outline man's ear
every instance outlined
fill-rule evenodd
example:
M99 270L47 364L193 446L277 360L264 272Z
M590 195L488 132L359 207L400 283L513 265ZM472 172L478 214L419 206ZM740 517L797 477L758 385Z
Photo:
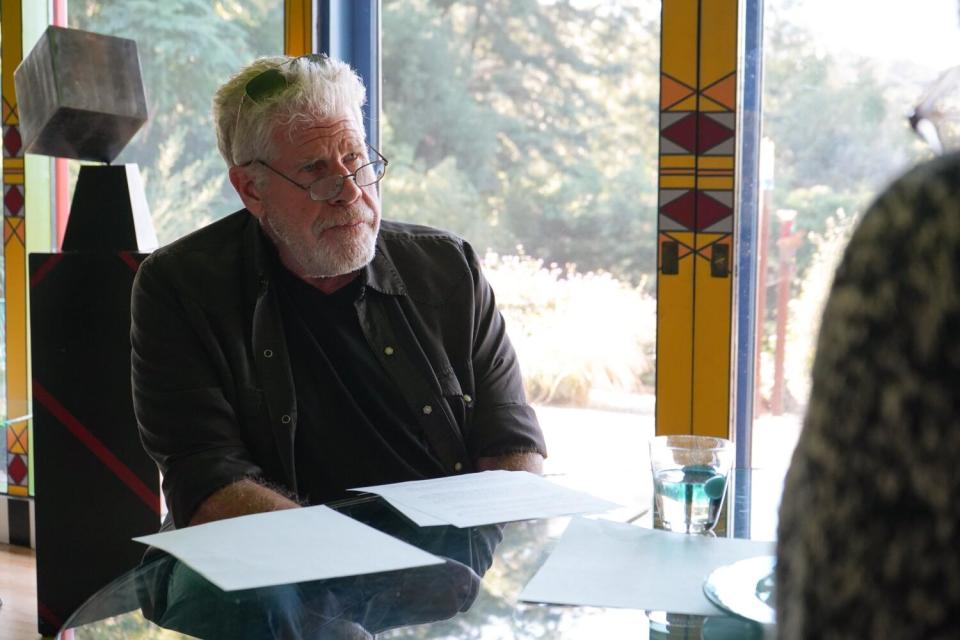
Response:
M259 219L263 212L263 202L262 195L253 178L248 171L246 167L232 166L229 170L229 177L231 182L248 211L253 215Z

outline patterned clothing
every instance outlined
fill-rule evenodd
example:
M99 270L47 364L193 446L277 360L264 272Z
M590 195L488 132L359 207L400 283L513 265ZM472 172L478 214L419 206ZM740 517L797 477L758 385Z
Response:
M922 639L960 638L960 377L960 155L940 159L913 170L890 187L870 209L852 238L836 277L823 320L814 367L812 392L804 427L785 484L780 514L777 578L779 638Z

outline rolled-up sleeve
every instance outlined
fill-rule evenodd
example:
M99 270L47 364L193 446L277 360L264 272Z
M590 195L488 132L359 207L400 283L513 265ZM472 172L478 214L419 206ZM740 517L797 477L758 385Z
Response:
M242 439L235 409L225 395L216 344L208 322L197 303L181 297L163 269L163 262L154 256L144 261L135 280L132 293L131 355L133 403L143 445L163 473L163 490L176 527L185 527L200 503L217 490L240 479L262 475Z
M464 243L464 250L473 276L474 308L474 327L472 356L476 387L476 392L473 421L467 437L468 448L477 457L497 456L519 453L537 452L546 457L546 444L534 410L526 401L519 362L506 331L504 319L497 308L492 288L482 272L478 257L468 243Z

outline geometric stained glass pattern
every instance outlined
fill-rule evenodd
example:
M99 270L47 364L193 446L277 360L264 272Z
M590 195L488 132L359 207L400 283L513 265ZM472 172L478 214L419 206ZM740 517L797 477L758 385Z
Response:
M22 0L0 0L0 100L2 104L2 134L0 140L2 146L3 202L3 282L5 347L6 415L0 417L7 419L23 416L29 413L27 374L27 335L25 185L23 147L13 80L13 72L22 59ZM29 447L30 435L30 420L23 420L6 426L5 458L8 483L7 493L25 497L32 493L29 483L32 452Z
M19 184L4 184L3 195L3 213L5 217L23 217L25 200L23 186Z
M27 456L21 455L10 454L8 460L7 470L9 481L14 485L24 485L27 477L28 469L25 460Z
M7 440L7 493L19 496L29 496L29 468L31 457L29 442L28 420L10 424L6 428Z
M3 126L2 142L4 153L10 157L19 157L22 143L19 127L14 125L9 126Z
M12 454L27 455L29 451L27 433L25 429L18 430L10 426L7 430L7 449Z
M657 434L692 433L725 437L729 434L730 344L732 313L733 235L737 105L737 0L671 0L662 4L658 229Z

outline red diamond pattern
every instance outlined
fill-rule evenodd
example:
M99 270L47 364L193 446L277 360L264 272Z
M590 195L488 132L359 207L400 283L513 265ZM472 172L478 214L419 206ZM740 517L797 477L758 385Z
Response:
M14 485L23 485L28 473L28 468L21 455L12 455L9 460L8 469L7 468L8 474Z
M699 122L699 147L698 152L703 153L735 136L735 132L702 113L701 112Z
M702 193L697 193L697 230L702 231L712 226L721 220L732 215L733 212L731 208Z
M9 185L7 192L4 196L4 216L22 217L23 213L22 209L24 202L24 198L19 185Z
M695 153L695 149L697 130L697 121L696 114L692 113L684 117L662 130L663 137L681 147L685 150L691 153Z
M18 126L7 126L3 138L3 145L8 157L18 157L22 147L22 141Z
M691 191L661 207L660 212L684 226L686 229L693 230L695 221L695 210L696 196L694 191Z
M691 191L661 207L660 212L690 230L703 231L723 219L734 214L731 208L700 192Z
M662 130L663 137L691 153L703 153L734 137L735 132L703 113L698 114L692 113Z

